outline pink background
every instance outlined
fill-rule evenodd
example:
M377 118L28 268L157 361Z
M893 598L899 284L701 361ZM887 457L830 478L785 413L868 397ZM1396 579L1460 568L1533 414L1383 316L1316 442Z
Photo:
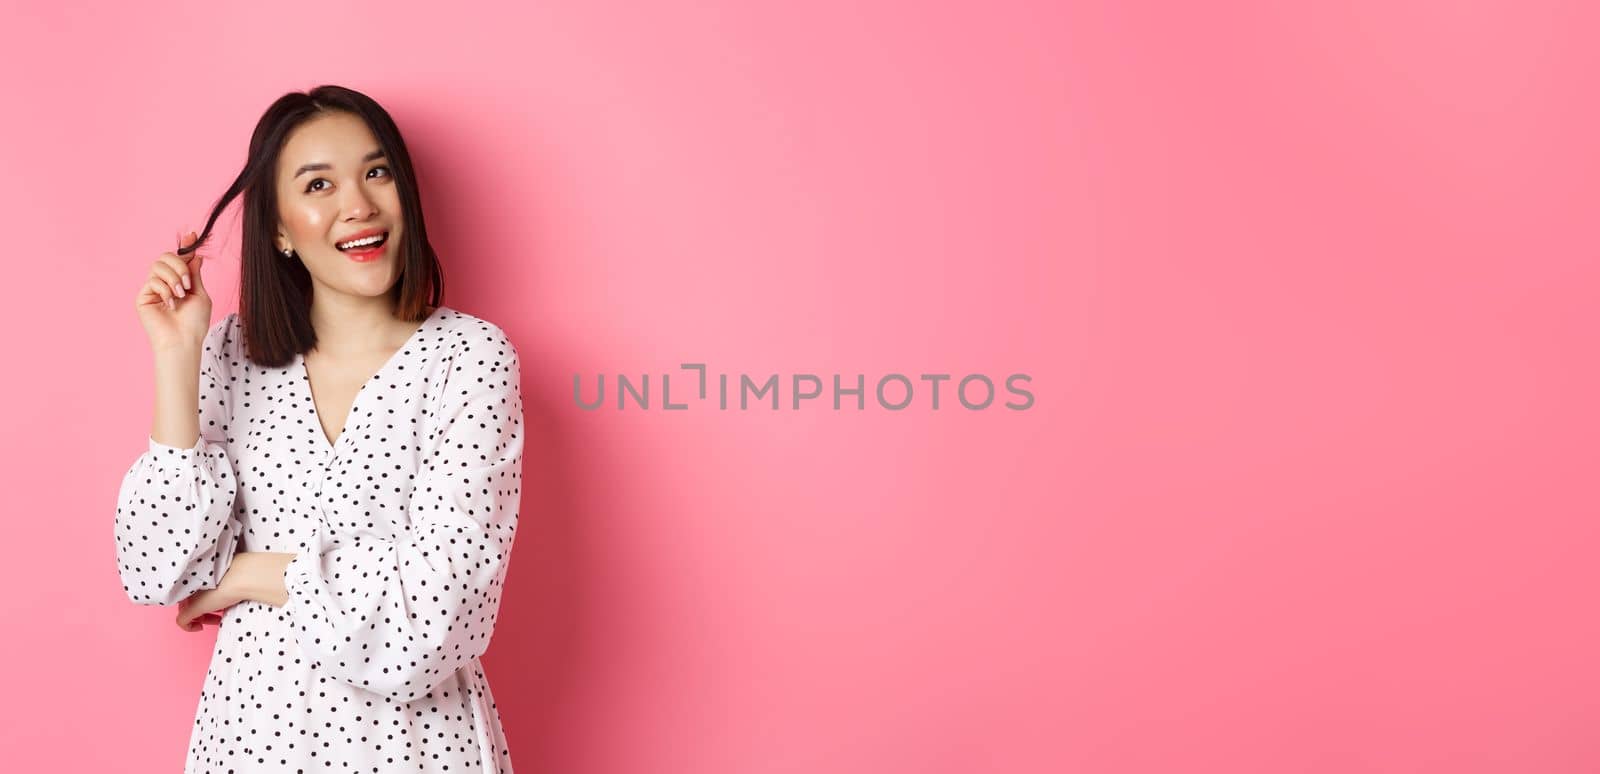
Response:
M7 301L0 310L8 357L3 651L0 751L8 771L178 771L214 633L180 633L169 610L131 606L116 579L111 523L118 480L146 443L151 403L150 359L130 301L149 264L181 227L195 228L239 167L253 122L279 93L330 81L364 90L391 109L412 147L448 278L446 303L502 324L521 348L530 426L525 507L502 625L485 660L520 772L596 773L909 772L1575 772L1600 770L1597 567L1594 211L1600 129L1594 11L1548 2L1098 3L747 2L470 4L326 3L9 4L0 31ZM1031 373L1033 410L941 411L579 411L571 398L572 374L661 372L695 359L728 373ZM219 318L236 304L237 257L207 266Z

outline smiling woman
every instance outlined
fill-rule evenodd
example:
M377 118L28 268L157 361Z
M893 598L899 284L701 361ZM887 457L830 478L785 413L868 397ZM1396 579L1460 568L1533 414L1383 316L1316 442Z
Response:
M481 660L495 629L518 518L524 430L518 352L499 326L440 304L442 273L426 233L409 155L389 115L371 99L348 89L326 86L275 101L255 128L245 169L215 206L202 235L189 234L156 261L134 304L155 355L156 410L148 447L124 474L114 527L119 572L128 597L137 604L178 605L177 624L188 632L220 624L191 735L186 770L511 771L510 754ZM199 251L222 210L239 195L244 198L240 310L213 326Z
M336 86L322 86L305 93L288 93L268 107L252 134L245 167L215 204L196 242L177 251L179 257L191 254L205 244L217 220L235 198L243 197L242 281L239 307L253 362L269 366L288 365L297 353L316 347L318 331L312 324L311 309L317 290L371 294L376 287L387 290L397 318L417 323L440 302L443 292L443 271L427 236L421 197L411 159L398 127L384 108L362 93ZM340 242L371 236L374 232L387 234L379 250L341 252ZM351 262L371 265L352 272Z
M384 151L361 118L342 112L331 112L309 120L291 133L285 144L276 187L279 222L273 242L286 258L299 257L314 284L341 285L336 290L372 296L394 286L402 267L398 260L384 260L389 240L403 245L406 232L400 193ZM353 271L346 261L370 265L367 270ZM301 159L319 160L300 164Z

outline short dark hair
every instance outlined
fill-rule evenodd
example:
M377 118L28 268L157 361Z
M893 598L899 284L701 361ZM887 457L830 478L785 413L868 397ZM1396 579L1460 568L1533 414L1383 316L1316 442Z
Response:
M248 357L258 365L281 368L316 345L316 333L310 322L311 277L303 265L278 253L275 244L278 215L276 184L277 163L290 132L308 120L332 112L348 113L364 121L379 143L397 187L404 226L398 254L403 266L392 294L398 317L411 321L423 321L443 297L443 273L436 254L428 240L414 169L400 131L389 114L375 100L355 90L324 84L306 92L291 92L277 99L259 119L252 135L244 168L214 206L202 232L194 244L177 252L182 256L204 245L220 215L233 199L243 195L239 316Z

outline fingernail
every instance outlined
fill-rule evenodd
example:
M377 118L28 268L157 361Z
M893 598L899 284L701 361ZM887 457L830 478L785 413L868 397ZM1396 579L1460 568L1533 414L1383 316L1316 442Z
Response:
M182 284L185 289L192 289L190 276L186 275L182 279Z
M167 303L169 310L175 311L176 304L174 299L168 298Z
M179 287L175 289L178 297L184 297L186 294L184 288Z

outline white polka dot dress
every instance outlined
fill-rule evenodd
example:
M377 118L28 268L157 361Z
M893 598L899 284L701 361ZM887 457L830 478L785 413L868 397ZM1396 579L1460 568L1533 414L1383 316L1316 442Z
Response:
M501 329L476 317L440 306L358 392L341 433L330 443L318 419L302 357L283 368L261 368L247 360L237 313L229 315L206 334L200 378L200 439L188 450L150 442L123 479L116 511L115 536L119 572L129 598L140 604L169 605L219 583L236 550L296 553L284 574L289 600L282 608L247 600L224 612L189 743L185 772L510 772L512 762L481 662L497 620L518 515L524 431L518 353Z

